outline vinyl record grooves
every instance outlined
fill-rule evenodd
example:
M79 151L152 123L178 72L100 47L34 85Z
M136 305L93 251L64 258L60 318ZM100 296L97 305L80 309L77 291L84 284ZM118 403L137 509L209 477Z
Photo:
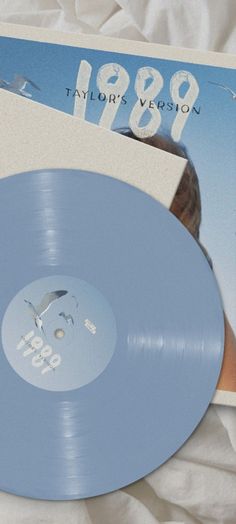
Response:
M213 395L222 362L224 330L222 306L213 274L199 247L186 230L169 211L149 196L126 184L102 175L69 170L52 170L20 174L0 180L0 243L1 247L0 274L1 289L0 298L1 335L0 370L1 397L0 406L1 427L0 436L0 489L28 497L59 500L88 497L106 493L126 485L146 475L168 459L187 439L201 419Z

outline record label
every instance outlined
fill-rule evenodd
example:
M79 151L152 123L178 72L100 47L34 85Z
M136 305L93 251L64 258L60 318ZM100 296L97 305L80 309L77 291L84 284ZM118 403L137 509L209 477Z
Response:
M75 278L63 276L53 276L37 280L18 292L9 305L4 316L2 327L2 342L5 353L10 364L19 375L32 385L51 391L63 391L75 389L88 384L102 373L112 358L116 342L116 324L113 312L108 302L100 292L86 282Z

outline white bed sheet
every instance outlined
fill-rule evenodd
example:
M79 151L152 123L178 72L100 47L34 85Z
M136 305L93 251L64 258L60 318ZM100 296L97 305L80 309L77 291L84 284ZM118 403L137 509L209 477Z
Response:
M179 46L228 52L235 52L236 44L236 0L0 0L0 20L8 22L55 28L65 31L92 33L101 33L105 35L155 42Z
M236 524L236 408L220 406L211 406L197 429L181 450L164 465L144 479L124 489L108 495L84 501L60 502L48 502L31 500L0 493L0 524L73 524L175 524ZM56 0L0 0L0 21L55 28L65 31L94 33L173 45L228 52L235 52L236 44L236 0Z

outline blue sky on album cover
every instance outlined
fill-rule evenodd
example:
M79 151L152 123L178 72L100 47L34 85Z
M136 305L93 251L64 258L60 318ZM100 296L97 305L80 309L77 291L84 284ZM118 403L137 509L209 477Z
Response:
M93 67L88 91L98 92L96 81L98 69L106 63L115 62L123 66L129 74L130 82L125 95L127 103L120 106L112 126L113 129L128 127L130 113L138 97L133 87L138 68L147 66L155 68L160 72L164 80L164 86L156 99L170 101L170 80L173 74L181 69L194 74L200 89L198 97L194 105L198 110L200 106L200 115L192 111L182 132L181 141L186 147L199 177L202 203L201 240L213 261L214 269L219 282L227 314L236 332L236 280L235 271L236 249L235 241L236 229L236 178L235 174L236 158L235 138L236 134L236 101L230 93L208 82L216 82L227 86L236 92L236 74L234 69L153 58L96 50L91 50L63 45L44 43L4 37L0 37L0 79L11 81L16 73L28 77L40 87L40 92L27 85L27 91L31 92L34 100L60 110L73 114L74 99L71 95L75 87L80 60L87 60ZM92 101L88 100L86 110L86 120L97 124L104 109L104 103L97 100ZM162 122L158 132L169 133L176 114L174 110L170 111L162 110ZM66 96L66 88L72 89L70 96Z

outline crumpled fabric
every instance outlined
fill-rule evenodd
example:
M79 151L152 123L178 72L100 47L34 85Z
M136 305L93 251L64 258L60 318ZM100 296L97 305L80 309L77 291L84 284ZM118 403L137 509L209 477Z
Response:
M218 406L211 405L208 409L207 413L193 434L177 453L163 465L145 478L123 489L110 494L90 499L79 501L54 502L48 501L37 501L2 493L0 495L0 524L78 524L222 524L236 524L236 409L232 407Z
M235 52L236 48L236 0L187 0L135 0L4 0L0 0L0 20L13 23L18 23L35 26L50 27L58 30L85 33L100 33L105 35L152 42L171 45L216 51Z
M0 492L0 524L89 524L236 524L236 408L221 406L210 406L205 416L193 434L180 450L161 467L143 479L123 489L107 495L82 501L53 502L49 501L36 501ZM236 36L236 4L234 0L166 0L0 0L0 21L52 28L58 30L82 33L93 33L172 45L228 52L235 52Z

